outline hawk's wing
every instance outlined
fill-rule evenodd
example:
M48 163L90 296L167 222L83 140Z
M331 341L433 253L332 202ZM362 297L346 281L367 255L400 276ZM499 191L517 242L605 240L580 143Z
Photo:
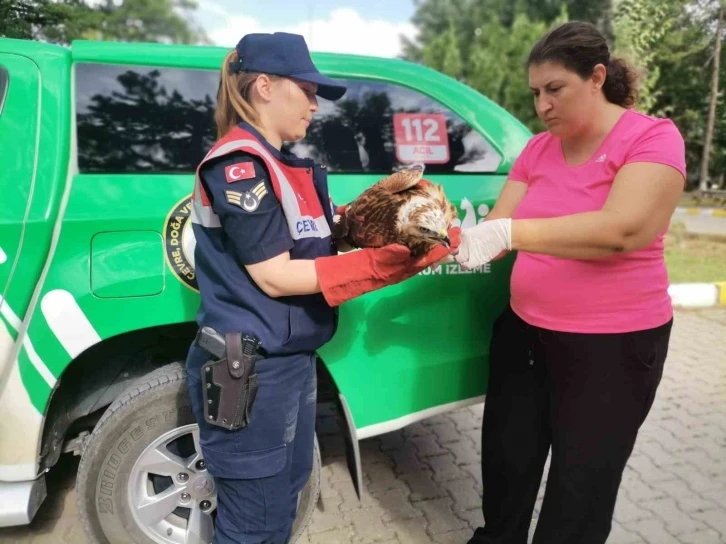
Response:
M414 165L394 173L375 184L372 188L376 187L390 193L398 193L414 187L419 182L423 175L424 170L423 165Z
M399 208L411 195L401 193L416 186L421 179L424 170L423 165L414 165L394 173L378 182L367 189L348 205L344 219L335 231L334 235L344 239L353 246L362 247L379 247L393 243L400 243L397 227L397 217Z
M349 238L359 247L380 247L397 241L396 219L401 198L376 185L370 188L360 195L349 208L346 214Z

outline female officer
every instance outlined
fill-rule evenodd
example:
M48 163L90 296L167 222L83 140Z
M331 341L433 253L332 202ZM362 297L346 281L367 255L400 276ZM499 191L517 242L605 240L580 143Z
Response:
M478 528L470 543L525 544L543 470L551 446L551 465L534 539L534 544L596 544L606 542L622 474L639 429L652 405L667 353L673 316L663 252L663 236L685 184L685 142L671 121L648 116L631 109L635 96L632 71L620 60L611 58L604 38L591 24L571 22L554 29L533 47L528 60L529 80L537 113L549 130L531 138L513 167L497 203L485 222L464 231L456 260L466 268L480 266L511 250L518 250L511 279L511 304L493 328L490 375L482 430L483 528Z
M195 266L202 301L197 320L201 330L187 357L188 384L194 410L200 425L200 445L209 471L215 478L218 499L215 542L283 544L290 538L298 497L312 471L316 398L316 350L332 338L336 324L336 305L365 293L407 279L449 254L443 246L414 261L406 247L395 245L377 249L363 249L338 256L331 235L333 208L329 198L325 171L311 161L282 153L282 142L302 140L317 108L316 94L332 101L342 97L346 88L319 73L311 60L303 37L294 34L247 34L223 62L216 114L219 140L199 166L194 188L192 222L196 239ZM223 353L212 356L209 331L226 340ZM259 357L252 370L242 345L247 345ZM208 368L206 363L220 359L220 354L227 358Z

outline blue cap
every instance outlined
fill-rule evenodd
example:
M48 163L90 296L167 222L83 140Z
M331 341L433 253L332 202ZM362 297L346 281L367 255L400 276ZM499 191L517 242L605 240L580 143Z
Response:
M291 77L300 80L318 84L317 95L328 100L336 100L343 96L347 87L320 73L313 63L304 38L300 35L281 32L271 34L263 33L255 33L244 35L235 48L239 57L239 62L230 63L229 70L233 73L244 71L255 72Z

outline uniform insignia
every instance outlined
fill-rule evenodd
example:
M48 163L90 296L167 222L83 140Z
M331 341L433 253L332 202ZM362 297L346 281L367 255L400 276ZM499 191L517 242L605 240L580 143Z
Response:
M254 178L256 174L253 162L244 162L242 163L238 163L225 167L225 175L227 183L233 183L241 180Z
M252 212L257 209L261 201L268 193L267 189L264 184L264 182L260 182L250 190L244 193L230 190L225 191L227 200L231 204L239 207L248 212Z

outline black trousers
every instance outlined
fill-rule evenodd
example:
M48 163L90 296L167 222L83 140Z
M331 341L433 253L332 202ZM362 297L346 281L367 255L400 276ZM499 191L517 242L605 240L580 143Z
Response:
M661 378L673 320L658 328L619 334L583 334L558 332L529 326L508 308L495 322L490 353L491 365L483 418L481 455L482 463L484 527L477 529L469 544L526 544L533 511L550 447L552 454L544 498L534 537L534 544L604 544L610 532L612 517L623 471L634 446L637 434L651 407Z

